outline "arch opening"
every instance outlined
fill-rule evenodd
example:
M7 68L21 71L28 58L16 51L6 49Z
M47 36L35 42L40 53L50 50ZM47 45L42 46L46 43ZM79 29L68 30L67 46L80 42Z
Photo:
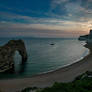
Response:
M20 70L20 66L22 61L22 57L18 51L15 51L14 56L14 64L15 72L19 72Z

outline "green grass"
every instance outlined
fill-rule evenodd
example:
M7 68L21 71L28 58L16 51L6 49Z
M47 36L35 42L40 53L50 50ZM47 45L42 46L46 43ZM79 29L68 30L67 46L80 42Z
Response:
M92 92L92 78L85 78L81 80L75 80L74 82L68 83L53 83L55 84L51 87L46 88L36 91L39 92Z
M87 72L77 77L73 82L65 83L57 83L56 81L52 87L48 87L43 89L39 89L35 92L92 92L92 78L90 78L87 76ZM31 92L28 90L29 91L25 90L21 92Z
M38 88L36 87L28 87L24 89L20 92L30 92L30 90L36 90Z

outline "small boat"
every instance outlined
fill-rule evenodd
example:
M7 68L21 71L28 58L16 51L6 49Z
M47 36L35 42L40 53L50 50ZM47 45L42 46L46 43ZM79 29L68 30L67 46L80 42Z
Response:
M54 45L54 43L53 43L49 45Z

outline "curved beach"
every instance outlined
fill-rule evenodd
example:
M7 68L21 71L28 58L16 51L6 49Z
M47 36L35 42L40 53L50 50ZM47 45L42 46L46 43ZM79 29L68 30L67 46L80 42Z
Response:
M66 67L59 69L55 71L43 74L38 75L30 78L16 79L0 80L0 87L1 91L6 92L15 92L23 89L24 88L29 87L33 87L35 86L41 88L50 86L55 82L69 82L74 80L75 78L76 77L81 74L87 71L92 71L92 52L91 54L92 50L92 44L86 44L85 47L86 47L90 50L90 54L89 55L85 57L81 60L80 61Z

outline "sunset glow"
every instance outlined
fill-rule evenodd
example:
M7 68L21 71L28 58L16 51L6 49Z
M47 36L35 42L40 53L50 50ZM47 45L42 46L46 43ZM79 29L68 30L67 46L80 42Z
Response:
M20 0L16 0L14 4L12 0L3 1L5 0L0 0L0 36L20 36L27 37L25 36L32 37L77 37L80 35L88 34L89 31L92 27L92 10L91 6L92 2L91 0L70 0L45 0L47 1L39 0L23 0L23 2ZM25 5L25 9L24 7Z

